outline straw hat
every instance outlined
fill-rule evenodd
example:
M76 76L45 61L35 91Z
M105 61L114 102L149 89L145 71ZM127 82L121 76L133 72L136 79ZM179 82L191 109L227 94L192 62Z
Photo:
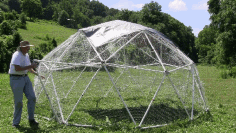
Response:
M21 51L20 48L21 47L33 46L35 45L29 45L31 44L27 41L22 41L21 40L20 45L17 49L19 51Z

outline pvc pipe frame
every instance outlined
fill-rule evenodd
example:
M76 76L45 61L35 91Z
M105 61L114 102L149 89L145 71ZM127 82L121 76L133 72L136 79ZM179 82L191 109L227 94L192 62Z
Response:
M147 38L150 45L154 51L156 55L159 60L159 61L161 64L165 72L166 70L166 69L163 64L161 59L160 58L154 47L148 37L146 33L145 34L146 38Z
M51 75L50 74L52 81L54 91L57 101L57 102L59 109L62 119L62 122L65 123L64 118L60 104L60 99L58 97L55 84L54 83L53 76Z
M41 79L41 77L42 76L38 75L40 82L41 83L46 95L48 99L52 110L54 115L55 115L56 120L59 122L60 122L58 117L54 110L53 105L52 107L52 103L50 97L49 97L44 85Z

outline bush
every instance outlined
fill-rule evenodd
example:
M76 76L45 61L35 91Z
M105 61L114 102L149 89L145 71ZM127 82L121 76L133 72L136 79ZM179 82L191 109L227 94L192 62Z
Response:
M13 33L13 43L12 48L15 49L19 46L20 42L24 40L23 39L20 34L16 31Z
M68 25L68 23L67 19L69 18L69 14L64 10L62 10L60 14L58 19L58 23L61 25Z
M7 60L6 59L7 55L7 51L6 46L3 41L0 40L0 54L1 52L0 56L0 60L1 64L0 70L1 74L2 72L6 72L7 70L7 63L6 65Z
M19 19L22 25L26 25L27 16L23 13L21 13L19 17Z
M10 10L8 5L1 2L0 3L0 9L5 12L9 12Z
M43 54L40 49L40 48L36 46L37 47L32 48L29 52L30 61L31 60L36 59L41 60L43 58Z
M4 20L4 13L0 11L0 22L1 24Z
M221 69L220 76L222 79L225 79L229 78L229 72L227 70L223 69L222 71Z
M7 35L11 35L13 33L13 29L9 23L8 21L4 20L0 26L1 28L1 34Z
M232 67L230 70L230 74L229 72L230 77L236 78L236 67Z
M16 16L11 12L5 12L4 15L5 16L5 20L16 20Z

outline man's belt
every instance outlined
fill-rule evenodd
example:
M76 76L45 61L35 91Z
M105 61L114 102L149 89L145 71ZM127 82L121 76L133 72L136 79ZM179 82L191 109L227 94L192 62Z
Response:
M22 75L14 74L10 74L10 76L15 76L24 77L28 75L26 74L20 74Z

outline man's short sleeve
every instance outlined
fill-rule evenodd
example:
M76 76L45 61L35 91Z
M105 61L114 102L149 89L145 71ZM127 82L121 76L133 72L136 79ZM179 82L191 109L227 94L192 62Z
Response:
M11 64L17 65L21 65L20 61L21 59L21 55L20 57L19 52L15 52L12 57Z
M31 65L30 58L29 60L29 55L27 53L26 58L27 56L26 62L26 66L27 66Z

